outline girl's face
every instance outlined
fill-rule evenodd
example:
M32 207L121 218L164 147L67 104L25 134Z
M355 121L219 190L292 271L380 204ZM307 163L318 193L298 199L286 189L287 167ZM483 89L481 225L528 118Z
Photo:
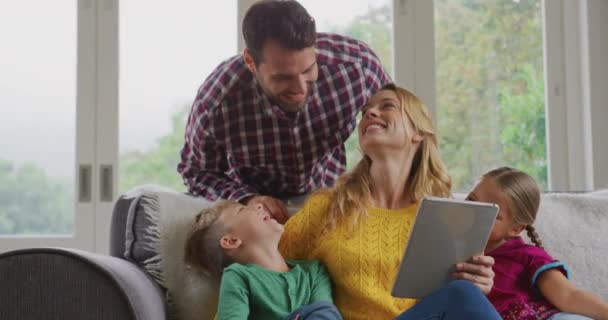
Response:
M358 127L359 142L362 152L368 155L376 149L380 148L402 150L409 145L416 142L413 139L415 131L413 124L409 118L402 109L395 93L391 90L381 90L371 97L367 104L362 109L362 118Z
M497 204L499 207L499 211L488 241L485 252L488 252L496 248L512 237L518 236L522 229L522 225L516 223L510 210L507 199L502 191L496 183L490 178L482 178L475 186L467 197L467 200L491 203Z

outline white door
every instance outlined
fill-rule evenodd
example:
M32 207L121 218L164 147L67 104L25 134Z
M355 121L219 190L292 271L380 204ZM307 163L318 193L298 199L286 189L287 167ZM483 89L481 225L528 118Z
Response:
M78 10L77 1L14 1L0 2L0 37L2 44L0 57L0 252L26 247L59 246L94 250L94 219L96 199L93 182L97 179L95 169L94 96L93 51L95 46L93 10L89 9ZM78 183L79 172L82 176L82 183Z

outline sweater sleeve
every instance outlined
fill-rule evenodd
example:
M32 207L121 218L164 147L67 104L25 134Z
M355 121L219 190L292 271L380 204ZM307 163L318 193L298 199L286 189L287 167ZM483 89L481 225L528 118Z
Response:
M279 249L283 256L288 259L301 260L307 260L311 259L311 254L316 245L316 239L325 224L325 219L329 206L329 199L327 195L321 194L315 194L309 198L303 207L292 217L287 222L279 245Z

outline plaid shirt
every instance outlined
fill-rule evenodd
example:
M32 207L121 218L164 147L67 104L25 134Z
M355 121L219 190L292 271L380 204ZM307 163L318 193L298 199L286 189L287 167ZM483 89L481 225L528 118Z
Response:
M318 69L318 79L313 85L305 107L294 115L286 113L270 102L245 64L241 55L230 58L219 65L206 80L200 88L187 122L184 145L178 169L191 193L212 200L219 198L239 200L252 195L261 194L282 198L311 192L320 187L332 186L339 175L344 172L346 161L344 143L355 128L357 113L371 95L383 85L390 82L377 57L368 46L357 40L339 35L318 33L316 45L316 54Z

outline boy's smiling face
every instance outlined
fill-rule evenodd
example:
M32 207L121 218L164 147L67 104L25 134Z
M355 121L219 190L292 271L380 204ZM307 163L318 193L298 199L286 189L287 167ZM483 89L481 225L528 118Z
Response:
M220 222L224 225L229 234L233 237L238 238L245 244L250 243L261 242L270 240L278 242L285 227L273 219L261 204L245 206L239 203L235 203L224 210L219 218Z

